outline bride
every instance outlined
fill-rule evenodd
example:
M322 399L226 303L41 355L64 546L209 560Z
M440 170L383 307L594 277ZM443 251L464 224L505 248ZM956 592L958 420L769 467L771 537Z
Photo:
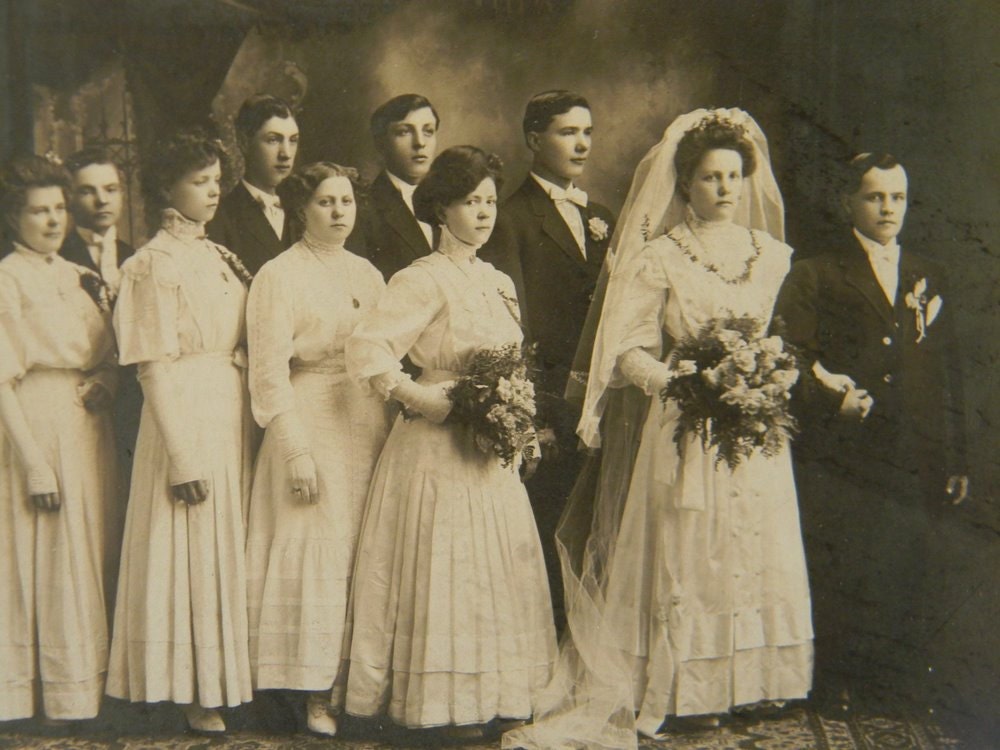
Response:
M580 481L559 529L571 638L562 651L562 677L550 685L550 712L534 726L505 737L505 747L635 747L635 731L654 736L662 725L714 726L719 715L737 707L754 708L806 696L810 690L813 652L809 594L789 451L768 458L757 452L732 470L696 437L689 437L680 453L673 439L679 413L675 402L662 403L658 395L676 373L668 344L695 333L714 318L750 315L767 325L793 250L783 243L783 204L771 171L764 135L747 113L735 109L691 112L676 119L638 167L617 231L608 287L594 346L579 435L589 448L604 446L592 515ZM580 505L587 508L586 522L580 523ZM582 528L586 542L573 537Z

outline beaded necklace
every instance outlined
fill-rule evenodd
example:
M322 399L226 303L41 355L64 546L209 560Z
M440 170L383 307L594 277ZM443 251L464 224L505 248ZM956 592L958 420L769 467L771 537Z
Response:
M753 266L762 254L762 249L753 230L749 230L751 242L754 250L752 255L745 260L743 271L737 276L731 277L725 276L715 263L705 261L700 257L680 238L672 230L666 234L682 252L686 256L693 262L701 266L718 277L728 285L734 286L745 283L749 280ZM707 248L695 232L688 221L684 221L690 233L707 254Z

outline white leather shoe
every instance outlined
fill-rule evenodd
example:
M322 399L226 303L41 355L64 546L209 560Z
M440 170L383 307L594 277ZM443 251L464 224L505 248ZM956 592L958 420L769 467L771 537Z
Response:
M218 734L226 731L226 726L220 714L214 709L207 709L202 707L196 703L188 704L181 706L189 726L192 730L200 733L213 734Z
M331 707L327 699L326 692L318 695L310 695L307 699L306 705L307 725L310 731L317 734L331 737L336 735L338 727L335 719L331 712Z

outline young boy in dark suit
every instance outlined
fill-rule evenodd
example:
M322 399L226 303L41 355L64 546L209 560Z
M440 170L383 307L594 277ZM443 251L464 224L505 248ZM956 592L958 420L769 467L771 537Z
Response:
M117 227L123 207L123 190L121 172L110 153L100 147L89 147L72 154L64 163L72 178L69 200L69 208L74 221L74 229L67 234L59 253L69 261L87 267L99 274L113 293L117 292L120 279L118 269L134 253L134 248L117 237Z
M531 171L516 191L502 203L493 237L479 255L513 277L527 336L537 346L539 418L543 426L540 434L544 458L527 486L533 505L546 558L558 623L562 625L562 586L554 536L556 525L582 463L575 431L580 411L563 400L578 342L613 230L614 217L607 208L590 200L575 183L584 173L591 151L593 127L591 108L584 96L560 89L534 95L526 106L523 122L524 139L533 156Z
M289 105L279 98L269 95L258 94L247 99L240 108L235 121L237 143L244 158L245 167L243 179L221 200L215 216L207 227L209 237L237 255L251 273L256 273L264 263L276 256L291 244L285 214L275 189L290 173L294 163L299 141L299 129Z
M948 612L934 584L946 564L934 540L949 521L943 515L967 497L960 376L952 322L955 300L949 295L942 269L896 242L908 208L908 178L903 166L888 154L862 154L848 164L842 201L853 226L838 249L795 263L782 287L774 313L785 321L787 338L801 348L812 371L803 379L800 408L802 431L794 446L803 528L812 583L817 652L817 687L839 680L882 686L888 693L925 692L928 671L927 640Z
M373 182L369 190L368 204L361 213L355 233L348 239L347 248L367 258L380 270L387 281L397 271L432 251L433 239L431 226L416 219L411 198L418 183L426 175L435 156L440 118L430 101L418 94L403 94L386 101L372 113L370 124L371 135L385 166Z

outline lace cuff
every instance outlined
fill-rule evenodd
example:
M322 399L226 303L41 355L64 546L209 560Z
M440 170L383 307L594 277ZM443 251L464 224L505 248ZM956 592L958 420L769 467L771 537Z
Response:
M54 494L58 492L58 485L57 480L52 470L48 465L43 463L28 467L26 473L28 491L29 495L37 495Z
M661 391L673 377L673 371L670 366L658 360L640 347L635 347L624 353L619 359L619 368L623 376L630 382L640 388L649 396L658 395Z
M393 397L392 391L398 386L405 381L410 381L411 379L407 374L398 370L381 373L370 378L369 383L386 401Z
M451 410L452 404L446 393L448 383L436 383L432 385L421 385L408 378L404 378L391 390L391 396L402 403L406 407L421 414L430 421L438 424L444 421Z
M310 454L309 443L303 426L294 410L278 414L268 425L268 430L273 430L278 444L279 450L286 462L290 461L301 456Z

